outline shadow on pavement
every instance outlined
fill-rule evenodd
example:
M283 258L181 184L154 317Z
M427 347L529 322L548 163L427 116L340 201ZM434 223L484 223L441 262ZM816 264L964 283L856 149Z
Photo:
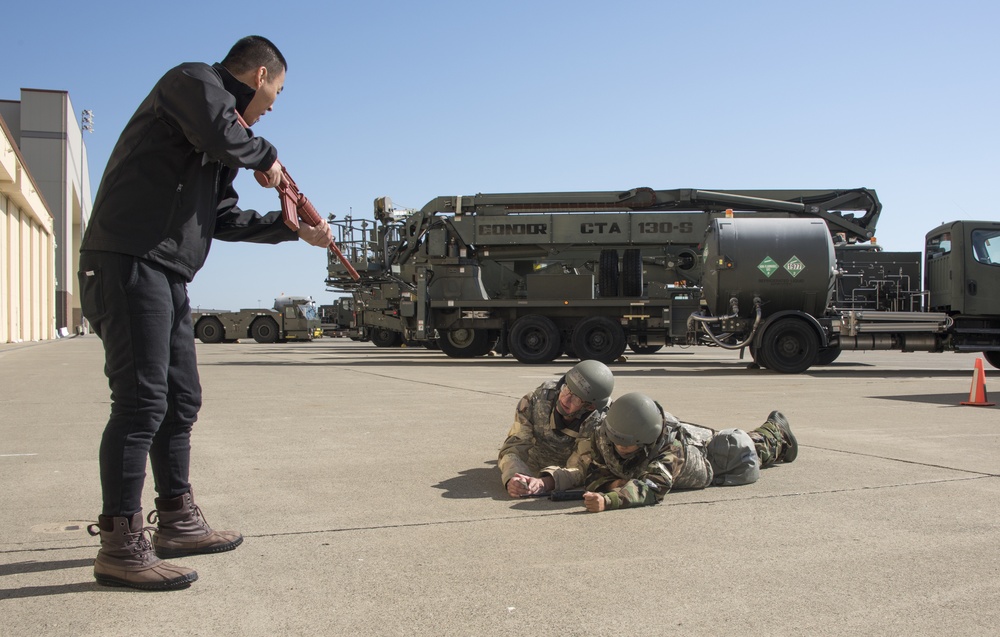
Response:
M588 513L583 507L583 500L557 501L553 501L546 497L539 497L535 498L524 498L513 503L510 508L516 510L532 512L557 511L564 511L568 513L575 514L577 513L584 514ZM509 501L513 501L513 498L504 498Z
M9 564L0 564L0 576L51 571L71 568L90 567L95 563L93 558L87 559L66 560L50 561L32 561L20 562Z
M718 362L675 362L629 361L625 363L611 363L611 367L617 377L639 376L686 377L693 373L705 377L760 375L778 378L855 379L872 378L876 379L953 378L969 377L969 370L927 369L885 370L866 364L846 364L840 367L830 366L812 368L801 374L782 374L763 369L747 369L744 363ZM296 360L266 360L221 362L199 361L199 366L242 367L311 367L324 368L334 366L346 369L372 367L383 368L389 365L396 367L438 367L450 369L467 368L481 368L489 366L516 368L526 370L547 368L543 366L525 365L510 359L453 359L381 358L376 360L370 360L343 362L337 359L300 361ZM579 361L575 359L565 359L548 363L569 369Z
M944 406L959 407L967 407L959 404L961 401L965 401L969 399L968 392L963 393L955 392L945 394L904 395L892 396L870 396L875 399L892 400L916 403L935 404ZM964 371L962 375L968 375Z
M488 467L470 469L459 472L458 476L444 480L432 486L444 491L441 495L445 498L465 499L470 498L491 498L495 500L502 500L507 499L499 484L499 474L496 468L496 461L490 461L485 463Z
M130 593L145 592L154 592L122 587L109 587L101 586L93 582L40 586L28 586L15 589L0 589L0 600L48 596L61 595L75 593L100 591L105 592L112 592L117 591Z

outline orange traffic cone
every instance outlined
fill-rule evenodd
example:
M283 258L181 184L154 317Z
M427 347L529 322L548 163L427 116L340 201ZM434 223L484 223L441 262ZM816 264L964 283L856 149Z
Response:
M987 401L985 382L985 374L982 358L977 358L975 362L972 383L968 401L962 401L960 405L979 406L994 406L995 403Z

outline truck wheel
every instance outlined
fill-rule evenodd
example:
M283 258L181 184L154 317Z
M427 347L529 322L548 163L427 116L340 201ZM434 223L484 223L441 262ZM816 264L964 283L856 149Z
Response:
M619 262L617 250L602 250L600 254L599 269L599 297L615 297L619 296L618 292L619 282Z
M750 353L753 360L759 367L763 368L770 369L770 367L767 363L762 350L751 345L749 349L750 349Z
M639 346L635 344L629 344L629 348L636 354L644 355L653 354L661 350L663 346L661 345L655 345Z
M517 360L523 363L534 364L547 363L552 361L559 356L562 350L561 333L553 322L545 316L537 315L528 315L520 318L515 322L509 333L508 342L509 350Z
M256 319L251 326L251 335L256 342L261 343L273 343L278 340L279 332L277 324L274 319L264 316Z
M205 317L199 321L195 329L196 336L204 343L221 343L224 339L224 329L221 323L217 318L211 317Z
M826 347L819 350L815 364L818 365L828 365L835 361L843 351L838 347Z
M638 297L642 296L643 288L643 270L641 253L639 249L632 248L624 250L622 264L622 280L623 296L628 297Z
M762 348L763 360L768 368L776 372L790 374L802 373L815 363L819 350L819 337L811 326L803 320L791 316L777 320L763 335Z
M611 319L603 316L595 316L582 320L573 331L572 340L573 350L581 360L593 359L607 364L612 362L622 355L626 347L626 336L621 326Z
M984 357L989 364L995 368L1000 369L1000 351L986 351L982 353Z
M438 345L440 350L450 357L457 358L469 358L483 356L490 351L495 340L490 339L488 330L480 329L460 328L446 331L438 338Z
M376 328L371 330L370 337L371 342L376 346L386 348L393 347L397 347L401 345L403 341L402 334L386 328Z

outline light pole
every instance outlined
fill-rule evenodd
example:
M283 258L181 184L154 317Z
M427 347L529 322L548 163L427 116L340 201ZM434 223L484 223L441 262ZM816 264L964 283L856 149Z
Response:
M84 137L83 133L86 132L94 133L94 114L92 110L88 109L83 109L81 116L81 137L80 160L80 191L81 217L83 213L84 189L84 160L85 156Z
M86 229L86 225L88 220L85 215L85 192L87 189L84 182L85 178L84 163L85 155L84 132L94 133L94 115L92 109L84 109L81 113L80 173L79 194L80 210L80 239L82 240L83 234ZM89 332L89 322L81 315L81 325L76 327L79 333L85 334Z

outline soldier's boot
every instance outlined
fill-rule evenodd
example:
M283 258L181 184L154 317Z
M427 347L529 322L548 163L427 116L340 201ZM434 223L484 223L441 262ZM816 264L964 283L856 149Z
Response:
M798 451L798 445L797 440L793 433L787 420L779 411L771 411L766 422L777 426L781 432L783 448L777 459L777 462L791 463L796 459Z
M128 587L146 590L173 590L187 587L198 578L197 573L192 569L170 564L159 559L153 549L147 534L153 529L144 528L141 511L131 516L99 516L98 523L89 525L88 532L93 536L101 535L101 547L94 564L94 577L100 585Z
M156 509L149 514L148 522L158 524L153 537L153 546L157 555L162 558L171 558L199 554L217 553L233 550L243 542L243 536L235 531L215 531L209 526L200 509L194 502L193 490L180 496L169 498L155 498Z

